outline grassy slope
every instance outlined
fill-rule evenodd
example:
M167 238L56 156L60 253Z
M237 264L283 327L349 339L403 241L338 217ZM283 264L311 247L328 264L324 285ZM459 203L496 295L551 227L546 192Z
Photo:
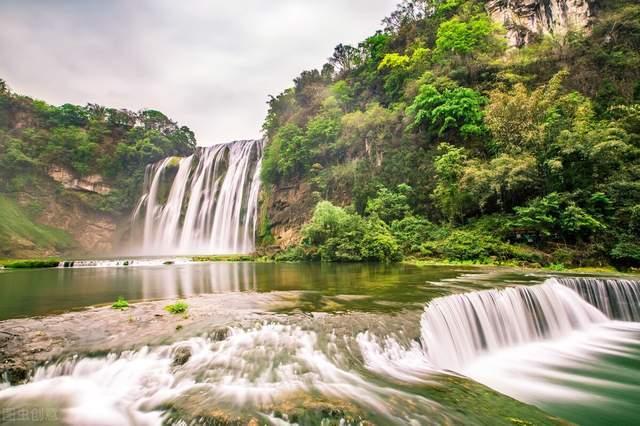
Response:
M63 251L70 248L73 244L73 240L69 234L62 230L38 224L30 218L28 214L13 200L0 194L0 255L7 255L11 254L8 249L21 246L26 253L34 255Z

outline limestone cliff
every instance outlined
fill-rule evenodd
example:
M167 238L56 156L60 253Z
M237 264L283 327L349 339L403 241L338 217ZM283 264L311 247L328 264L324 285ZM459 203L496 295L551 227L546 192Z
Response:
M270 188L268 198L262 200L266 205L267 215L271 233L275 240L275 244L282 248L298 243L300 240L300 230L304 224L311 218L311 214L316 201L313 197L311 186L308 182L294 182L287 185L276 185Z
M501 23L507 30L507 38L509 46L519 47L528 43L537 36L553 34L554 35L563 35L570 31L581 31L589 28L596 10L596 0L489 0L486 6L488 12L496 22Z

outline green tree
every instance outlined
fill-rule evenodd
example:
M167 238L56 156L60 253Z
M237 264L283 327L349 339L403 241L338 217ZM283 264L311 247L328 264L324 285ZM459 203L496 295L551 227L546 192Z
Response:
M440 24L437 33L435 54L441 57L445 57L455 55L468 58L475 53L486 53L494 49L497 50L501 49L504 43L492 35L498 30L496 26L486 14L482 13L464 20L458 16L456 16Z
M409 185L403 184L399 184L394 192L384 187L381 187L374 198L370 199L367 204L366 211L367 215L375 215L385 223L390 224L396 220L400 220L411 213L411 208L409 204L409 200L412 194L412 189Z
M439 89L433 84L425 84L420 87L418 94L411 105L407 108L407 113L413 118L412 127L417 128L422 128L439 136L443 136L447 131L454 130L459 131L463 137L479 136L485 132L483 106L487 100L473 89L458 87Z

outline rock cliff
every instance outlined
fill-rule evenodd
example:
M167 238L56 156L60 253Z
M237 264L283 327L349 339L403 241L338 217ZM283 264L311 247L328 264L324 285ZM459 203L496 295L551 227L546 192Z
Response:
M507 38L509 46L520 47L530 42L533 38L543 35L563 35L570 31L581 31L589 29L596 10L596 0L489 0L486 6L488 12L496 22L501 23L507 30Z

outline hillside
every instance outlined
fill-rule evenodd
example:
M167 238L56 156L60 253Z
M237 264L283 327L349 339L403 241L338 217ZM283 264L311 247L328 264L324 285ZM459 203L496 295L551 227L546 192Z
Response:
M119 239L117 225L129 215L141 189L145 166L167 156L191 153L195 146L195 135L186 127L181 127L158 111L148 110L137 113L126 110L118 110L91 104L84 107L67 104L58 107L11 92L5 82L0 79L0 257L42 256L76 252L86 254L107 254Z
M294 81L294 86L271 98L264 129L268 139L262 170L264 184L261 237L263 246L275 244L287 249L280 259L320 259L330 261L391 260L409 256L479 262L504 261L555 266L615 264L621 266L640 265L640 156L640 5L635 1L548 0L544 1L405 0L383 23L384 27L356 46L339 45L321 70L305 70Z

